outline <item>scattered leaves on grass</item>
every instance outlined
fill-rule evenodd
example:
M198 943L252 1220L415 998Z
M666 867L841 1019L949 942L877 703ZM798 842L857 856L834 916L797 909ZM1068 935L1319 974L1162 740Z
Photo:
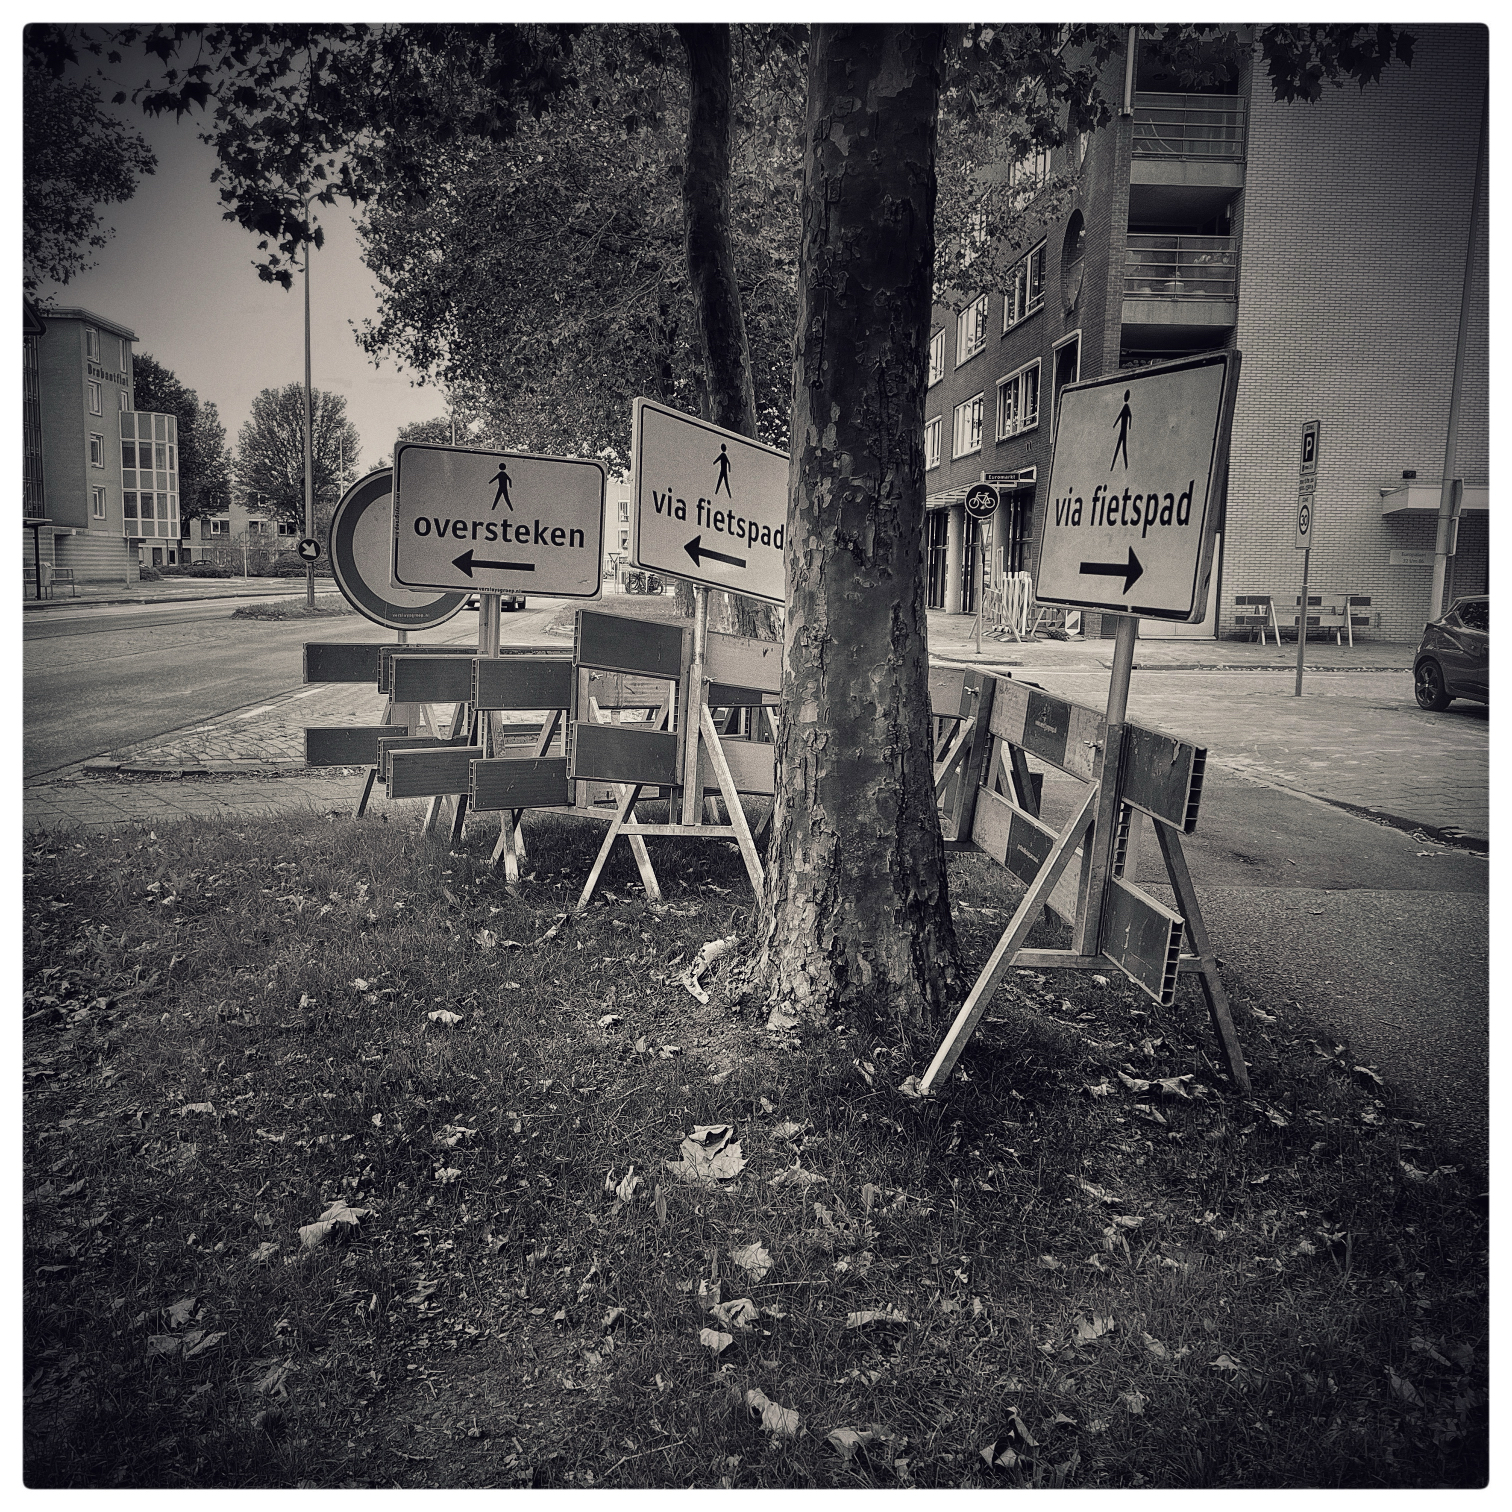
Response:
M772 1257L759 1241L730 1252L731 1259L748 1274L753 1282L759 1282L766 1276L772 1266Z
M827 1178L803 1169L796 1160L793 1165L785 1169L769 1179L769 1185L780 1186L795 1185L799 1186L826 1182Z
M909 1320L906 1313L889 1305L886 1309L853 1311L846 1314L845 1329L857 1329L876 1324L907 1327Z
M1129 1413L1136 1415L1142 1415L1149 1398L1136 1390L1129 1390L1119 1394L1119 1401L1123 1403Z
M1223 1371L1237 1373L1242 1369L1241 1365L1225 1352L1209 1362L1211 1367Z
M1116 1326L1113 1317L1094 1317L1090 1320L1079 1313L1075 1319L1076 1331L1075 1343L1080 1344L1089 1344L1097 1341L1113 1331Z
M710 1349L716 1357L734 1342L731 1334L705 1327L700 1330L699 1339L700 1344Z
M303 1248L314 1248L323 1243L332 1232L342 1225L355 1227L372 1210L365 1208L353 1208L343 1201L339 1200L327 1207L316 1222L303 1226L298 1230Z
M207 1101L184 1105L172 1111L174 1116L181 1116L189 1114L202 1115L214 1115L216 1111L212 1102Z
M717 1304L709 1309L710 1315L716 1318L728 1328L732 1328L738 1331L749 1331L761 1317L761 1311L750 1298L746 1297Z
M760 1416L762 1429L772 1434L774 1438L797 1438L800 1426L799 1415L795 1409L785 1408L772 1401L760 1389L751 1389L746 1392L746 1406L753 1416Z
M722 1125L698 1126L682 1140L680 1151L682 1159L665 1163L665 1169L682 1181L711 1187L739 1175L746 1165L739 1140L733 1139L733 1126Z
M430 1011L427 1016L430 1021L440 1023L446 1026L450 1026L462 1021L463 1016L443 1009Z

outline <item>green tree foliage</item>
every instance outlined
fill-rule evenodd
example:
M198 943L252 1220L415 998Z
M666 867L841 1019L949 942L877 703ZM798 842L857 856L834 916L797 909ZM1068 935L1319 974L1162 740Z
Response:
M172 371L158 363L150 354L142 353L133 357L133 400L136 410L172 414L177 417L181 520L188 520L224 509L231 490L231 460L224 427L214 402L201 402L196 391L185 386Z
M427 188L411 196L384 195L371 207L361 226L365 259L378 278L379 316L360 333L367 351L395 355L412 370L464 393L490 416L489 433L501 444L604 457L620 467L629 464L629 399L639 392L697 413L703 407L704 374L680 200L688 83L683 49L666 27L602 27L579 37L573 54L580 79L571 107L522 123L508 143L458 142L434 153ZM762 439L785 445L796 246L797 92L790 51L749 29L740 29L735 64L741 84L733 155L732 236Z
M78 76L78 52L68 34L54 25L31 25L23 32L23 286L30 294L46 281L64 284L93 265L89 252L104 247L114 232L102 220L99 207L131 199L140 176L154 172L157 160L145 141L104 109L99 90L89 78Z
M264 496L269 509L304 533L304 386L297 381L276 389L264 389L254 398L250 415L239 433L236 455L236 483L244 493ZM354 475L362 447L356 427L347 419L345 397L313 388L312 393L312 473L315 497L327 514L341 494L340 477Z

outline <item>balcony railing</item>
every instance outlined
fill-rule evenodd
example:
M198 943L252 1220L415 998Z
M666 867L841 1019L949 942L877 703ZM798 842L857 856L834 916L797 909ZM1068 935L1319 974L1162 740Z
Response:
M1202 161L1244 161L1244 103L1236 96L1139 92L1134 95L1134 125L1132 149L1134 157Z
M1208 300L1236 298L1236 251L1233 237L1225 236L1175 235L1128 233L1126 240L1124 296Z

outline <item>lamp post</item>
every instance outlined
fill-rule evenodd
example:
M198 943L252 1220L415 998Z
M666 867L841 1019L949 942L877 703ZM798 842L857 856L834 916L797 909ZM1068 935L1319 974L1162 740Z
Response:
M305 528L306 537L313 537L313 481L310 283L310 256L311 242L308 235L305 242L304 275L304 387L305 391L304 452ZM314 560L307 562L307 606L313 610L315 601ZM304 217L308 224L309 206L315 195L309 195L304 202Z

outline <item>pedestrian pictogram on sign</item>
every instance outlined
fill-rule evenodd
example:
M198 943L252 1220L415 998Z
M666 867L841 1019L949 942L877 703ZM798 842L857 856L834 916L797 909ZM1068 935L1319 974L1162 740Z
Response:
M313 562L318 559L321 554L321 549L319 541L311 536L299 540L297 548L299 556L307 562Z
M636 398L633 411L634 532L631 557L635 567L778 603L785 600L784 536L787 510L788 457L786 453L643 398Z
M394 453L393 582L399 586L473 590L488 593L537 593L581 598L596 597L601 585L606 470L597 460L485 451L403 442Z
M1202 620L1211 572L1214 536L1224 488L1229 433L1240 362L1238 351L1224 351L1067 386L1061 393L1047 499L1035 506L1039 518L1034 573L1036 598L1041 602L1184 622Z

